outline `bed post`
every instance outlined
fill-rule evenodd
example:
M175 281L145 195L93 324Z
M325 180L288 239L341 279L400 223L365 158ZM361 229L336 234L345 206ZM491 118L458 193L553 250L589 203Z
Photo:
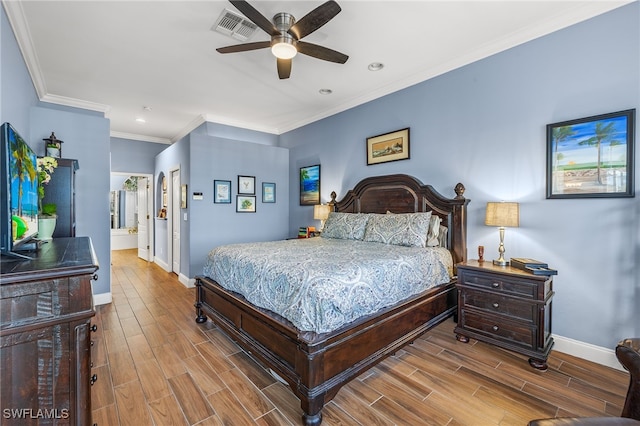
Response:
M456 196L454 200L458 201L462 201L462 203L456 203L453 207L453 221L452 226L455 230L452 235L452 241L451 241L454 260L454 265L458 263L465 262L467 259L467 237L466 239L467 228L466 207L469 202L463 195L466 189L462 183L458 183L454 189Z
M207 321L207 316L203 312L201 308L202 306L202 292L203 292L201 279L196 278L195 287L196 285L196 303L193 305L196 309L196 320L195 318L196 323L203 323Z

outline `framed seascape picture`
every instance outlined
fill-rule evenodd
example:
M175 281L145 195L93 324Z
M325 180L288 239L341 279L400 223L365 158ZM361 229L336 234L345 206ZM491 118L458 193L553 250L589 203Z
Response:
M225 180L214 180L214 203L231 203L231 181Z
M236 212L245 212L252 213L256 212L256 196L249 196L237 195Z
M255 176L244 176L238 175L238 194L246 194L255 195Z
M634 197L634 155L635 109L622 111L556 123L547 125L547 198L583 198Z
M385 134L367 138L366 142L367 154L367 165L370 165L394 161L410 159L409 142L410 129L406 128Z
M320 165L312 165L314 166L302 167L300 169L300 205L315 205L320 204Z
M275 203L276 201L276 185L275 183L263 182L262 185L262 202L265 203Z

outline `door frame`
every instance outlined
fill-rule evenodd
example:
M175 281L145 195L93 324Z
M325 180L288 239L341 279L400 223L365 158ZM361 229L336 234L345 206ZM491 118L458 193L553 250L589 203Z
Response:
M173 215L175 214L179 215L181 211L174 212L173 205L174 197L180 197L180 193L174 194L173 187L173 174L177 172L181 183L180 165L176 165L169 168L166 176L167 182L167 272L173 272L173 261L174 257L173 250ZM178 249L181 250L181 241ZM176 275L180 276L179 270ZM178 217L178 224L180 221Z
M147 206L148 214L147 223L149 239L150 252L148 261L153 260L154 254L155 227L154 225L153 219L154 185L154 176L153 174L137 172L119 172L111 171L109 175L128 176L140 176L148 179L149 186L147 192ZM111 234L111 228L110 230L110 236Z

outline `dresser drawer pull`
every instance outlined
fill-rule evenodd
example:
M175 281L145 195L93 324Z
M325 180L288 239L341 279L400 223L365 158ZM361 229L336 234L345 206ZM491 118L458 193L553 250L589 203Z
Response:
M497 282L493 282L492 285L493 288L497 288L501 285Z
M93 374L90 381L90 385L92 385L96 382L98 378L96 374Z
M494 325L492 328L493 331L496 332L500 329L499 328L497 325Z
M98 279L98 274L93 274L91 278L93 281L97 281Z
M97 325L93 324L90 328L90 329L92 332L96 332L97 330Z
M499 303L497 302L495 302L492 304L493 308L498 309L499 307Z

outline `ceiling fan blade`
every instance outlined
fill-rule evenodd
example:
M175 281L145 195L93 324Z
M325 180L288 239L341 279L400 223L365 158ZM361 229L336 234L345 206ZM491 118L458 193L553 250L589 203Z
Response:
M340 6L335 1L330 0L310 12L294 24L287 32L299 40L320 28L338 14L341 10Z
M291 72L292 60L290 59L283 59L277 58L277 65L278 75L280 79L286 79L290 77Z
M273 36L281 34L280 33L275 26L272 21L268 19L247 2L243 0L229 0L236 8L250 20L267 33Z
M298 41L296 46L299 53L301 53L319 59L332 62L343 64L347 61L349 57L342 53L325 47L310 43L306 42Z
M255 42L242 44L223 47L215 49L220 53L232 53L241 52L266 48L270 47L271 43L270 41L264 41L260 42Z

